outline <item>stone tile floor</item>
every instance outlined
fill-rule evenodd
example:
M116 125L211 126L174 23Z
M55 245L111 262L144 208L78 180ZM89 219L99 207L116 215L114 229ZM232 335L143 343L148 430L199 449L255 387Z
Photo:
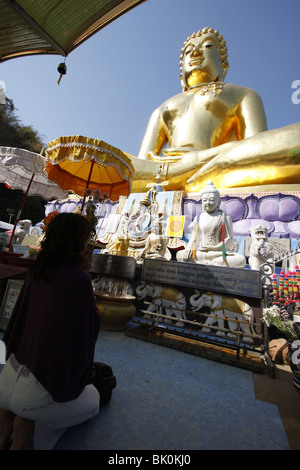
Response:
M95 360L105 362L112 366L117 379L117 385L109 405L101 409L99 415L86 423L67 429L54 448L58 450L106 450L121 451L136 450L153 451L158 450L286 450L290 449L283 423L277 405L256 399L254 390L253 373L249 371L125 336L125 332L100 331L96 348Z

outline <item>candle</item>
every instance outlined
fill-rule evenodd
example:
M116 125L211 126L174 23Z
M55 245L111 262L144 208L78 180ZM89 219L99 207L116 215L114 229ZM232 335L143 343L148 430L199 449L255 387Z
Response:
M278 293L277 278L276 274L273 274L272 279L272 284L273 296L273 300L277 300Z

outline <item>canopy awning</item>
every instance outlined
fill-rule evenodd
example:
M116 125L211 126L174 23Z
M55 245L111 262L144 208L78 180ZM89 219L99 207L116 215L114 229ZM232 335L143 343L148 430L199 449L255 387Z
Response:
M52 0L0 0L0 15L1 19L0 36L0 62L17 57L36 54L57 54L65 57L72 51L90 37L120 16L124 14L134 7L147 0Z

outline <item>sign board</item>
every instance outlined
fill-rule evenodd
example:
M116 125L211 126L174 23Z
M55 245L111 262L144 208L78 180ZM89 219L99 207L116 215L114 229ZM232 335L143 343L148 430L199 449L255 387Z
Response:
M259 271L247 269L240 269L184 262L176 262L160 260L145 259L143 264L142 277L143 280L178 285L184 287L190 287L202 290L208 290L256 298L261 298L261 276Z
M136 264L136 260L134 258L125 256L118 256L107 254L98 254L94 253L92 259L91 267L90 272L108 276L122 277L123 278L133 279L135 275Z

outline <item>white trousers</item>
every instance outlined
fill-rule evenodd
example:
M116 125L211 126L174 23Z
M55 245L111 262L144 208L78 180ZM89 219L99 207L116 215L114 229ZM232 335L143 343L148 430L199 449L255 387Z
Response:
M34 436L34 448L37 450L51 450L67 428L84 422L98 414L100 397L99 393L93 385L87 385L81 394L76 399L66 402L55 402L52 397L42 385L38 381L30 371L28 374L28 369L21 365L17 371L11 364L9 359L0 374L0 407L10 411L19 416L36 421Z

